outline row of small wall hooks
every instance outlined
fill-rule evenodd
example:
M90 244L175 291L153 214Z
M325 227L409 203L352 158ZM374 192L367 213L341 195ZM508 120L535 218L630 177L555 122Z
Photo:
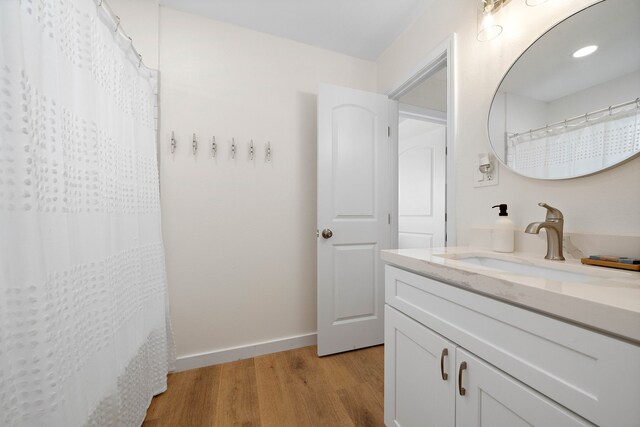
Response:
M256 148L253 140L250 140L248 147L249 160L254 160L256 155ZM230 155L231 159L235 159L238 152L238 146L233 137L230 147ZM214 135L210 146L212 157L216 158L219 147ZM265 160L269 163L272 159L272 151L270 143L269 141L265 146ZM177 141L173 130L171 134L170 147L171 153L174 154L177 146ZM198 142L195 132L192 139L192 154L195 156L198 150Z

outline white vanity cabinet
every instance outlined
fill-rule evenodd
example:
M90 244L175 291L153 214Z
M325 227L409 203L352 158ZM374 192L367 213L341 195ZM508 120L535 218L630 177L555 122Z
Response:
M534 426L640 426L640 347L632 344L413 273L387 265L385 293L385 424L389 427L439 426L489 426L493 427Z
M388 427L437 426L490 426L494 427L545 426L589 426L593 425L480 359L394 309L386 305L385 358L385 423Z
M455 421L455 398L454 389L455 375L453 374L456 345L387 305L385 309L385 411L384 409L386 427L397 426L407 427L414 426L453 426Z

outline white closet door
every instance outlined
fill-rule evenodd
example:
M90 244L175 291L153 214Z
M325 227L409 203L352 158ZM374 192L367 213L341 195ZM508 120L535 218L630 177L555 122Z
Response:
M446 125L430 123L418 120L409 119L400 124L399 155L398 159L399 183L398 193L399 201L399 221L398 248L428 248L445 246L445 233L446 225L445 221L446 199L445 193L446 171L445 163L446 133ZM410 131L415 133L407 135Z

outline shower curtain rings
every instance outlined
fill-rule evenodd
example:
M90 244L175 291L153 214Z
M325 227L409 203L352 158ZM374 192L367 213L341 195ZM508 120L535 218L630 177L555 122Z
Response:
M120 22L120 17L118 16L116 16L117 22L117 24L115 28L114 32L117 32L119 28Z

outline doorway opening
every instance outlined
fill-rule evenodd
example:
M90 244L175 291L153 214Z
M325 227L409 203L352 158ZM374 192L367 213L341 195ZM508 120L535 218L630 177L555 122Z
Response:
M398 249L415 248L431 248L455 245L456 237L454 219L455 200L453 196L454 189L453 158L455 108L454 103L453 54L454 36L452 35L433 52L410 78L389 93L389 98L398 101L397 137L395 141L395 185L396 215L398 219L392 232L395 245Z

